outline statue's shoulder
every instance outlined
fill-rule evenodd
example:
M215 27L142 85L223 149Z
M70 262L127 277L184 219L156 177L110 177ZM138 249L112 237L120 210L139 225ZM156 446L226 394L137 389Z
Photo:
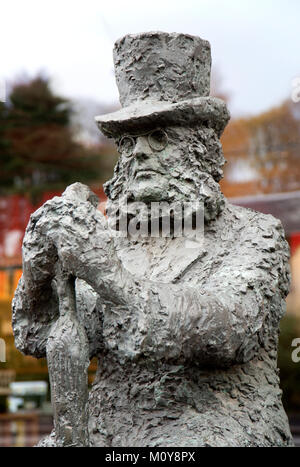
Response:
M279 287L284 297L286 296L289 290L290 277L289 264L290 250L281 221L270 214L265 214L252 209L239 206L228 203L226 206L229 225L230 223L234 231L233 236L233 246L234 250L247 266L248 270L256 271L267 272L265 279L266 281L270 280L274 277L278 277Z
M256 251L258 255L276 254L278 261L288 262L290 253L289 249L289 245L285 237L285 232L283 227L281 221L270 214L265 214L252 209L232 204L228 202L226 205L226 213L223 214L229 219L225 222L232 228L233 234L236 240L236 248L239 249L242 247L249 251Z
M227 202L226 207L227 214L237 229L241 229L247 232L248 230L252 232L256 231L258 236L261 236L267 238L276 237L280 235L284 237L284 230L281 221L277 218L270 214L266 214L255 210L251 208L244 207Z

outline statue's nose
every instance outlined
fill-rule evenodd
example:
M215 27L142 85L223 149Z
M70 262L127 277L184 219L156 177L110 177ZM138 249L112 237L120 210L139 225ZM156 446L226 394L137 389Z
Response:
M140 158L145 159L149 157L151 153L151 149L145 136L139 136L138 138L137 136L136 142L132 155L136 158Z

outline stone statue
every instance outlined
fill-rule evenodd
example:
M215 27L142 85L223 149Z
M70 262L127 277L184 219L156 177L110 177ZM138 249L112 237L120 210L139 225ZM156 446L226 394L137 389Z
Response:
M115 43L114 62L122 110L96 118L99 129L118 144L120 156L112 179L104 185L108 199L105 217L97 208L97 198L86 186L76 183L67 188L63 195L47 202L31 216L23 244L23 272L13 302L13 323L16 345L23 353L48 360L54 415L54 432L40 444L54 446L147 446L151 447L242 446L287 446L293 444L287 417L282 406L277 365L278 324L285 310L285 298L289 289L289 250L280 221L271 216L229 204L219 189L224 159L219 139L230 117L224 101L209 96L211 59L209 43L196 36L151 32L125 36ZM140 224L150 219L137 208L139 202L147 206L161 201L168 203L191 203L201 201L204 210L203 241L189 244L184 236L175 236L171 227L169 235L143 235L123 234L119 224L125 218ZM87 369L92 356L98 356L98 370L90 394L87 385Z

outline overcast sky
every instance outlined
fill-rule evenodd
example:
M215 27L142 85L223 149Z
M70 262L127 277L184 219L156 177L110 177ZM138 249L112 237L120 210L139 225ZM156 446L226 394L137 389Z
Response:
M223 78L223 88L232 96L229 106L233 114L253 114L268 109L290 95L292 79L300 75L300 0L294 0L138 0L80 0L7 0L1 2L1 18L0 39L1 48L0 77L10 80L24 71L31 75L43 69L51 76L55 90L68 96L90 98L108 104L119 99L113 75L112 50L114 41L124 34L153 30L195 34L211 42L213 63Z

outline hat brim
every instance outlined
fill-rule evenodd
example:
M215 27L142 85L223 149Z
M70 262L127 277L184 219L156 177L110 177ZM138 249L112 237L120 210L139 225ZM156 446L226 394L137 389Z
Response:
M141 101L112 113L94 117L99 128L106 136L111 137L118 136L125 132L131 132L153 126L159 120L160 126L180 126L199 125L204 124L215 129L219 138L230 118L230 115L225 102L220 99L211 97L200 97L192 99L181 101L177 103L161 102L149 102Z

